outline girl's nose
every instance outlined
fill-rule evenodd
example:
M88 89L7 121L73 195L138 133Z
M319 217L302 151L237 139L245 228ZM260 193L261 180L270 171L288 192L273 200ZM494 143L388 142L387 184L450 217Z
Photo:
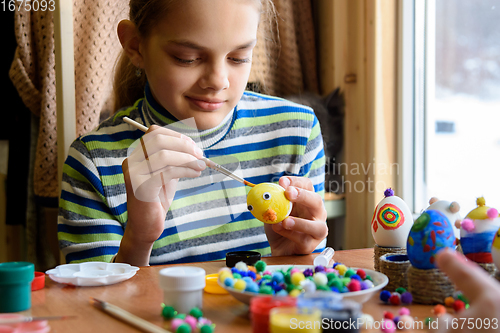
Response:
M215 64L207 64L206 70L203 76L200 81L201 88L206 89L210 89L216 91L221 91L229 88L230 83L228 77L228 71L225 65L220 63Z

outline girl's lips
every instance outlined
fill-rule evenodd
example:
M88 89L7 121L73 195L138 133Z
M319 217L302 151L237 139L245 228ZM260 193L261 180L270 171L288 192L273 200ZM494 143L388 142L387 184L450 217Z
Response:
M218 109L223 106L225 102L224 100L212 99L199 99L191 97L186 97L189 101L200 109L204 110L205 111L213 111Z

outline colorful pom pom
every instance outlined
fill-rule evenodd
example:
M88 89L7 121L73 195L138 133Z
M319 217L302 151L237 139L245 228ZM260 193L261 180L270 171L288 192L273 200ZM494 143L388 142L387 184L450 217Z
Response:
M400 305L401 301L401 295L399 293L393 292L395 293L392 293L389 299L389 302L393 305Z
M350 292L360 291L361 290L361 286L359 281L357 280L351 280L351 281L347 286Z
M387 197L394 196L394 191L391 189L393 188L389 188L384 191L384 196Z
M447 296L449 297L446 297L444 301L445 305L445 306L449 307L453 307L453 305L455 301L455 299L451 296Z
M380 297L379 295L381 301L385 302L385 303L389 302L390 296L391 298L391 293L388 291L387 290L383 290L382 292L381 290Z
M413 300L412 294L409 292L407 291L402 294L401 295L401 302L404 304L411 304Z
M392 312L388 311L384 311L383 314L383 318L391 320L393 320L395 316L394 315Z
M441 304L437 304L433 309L433 313L438 317L446 313L447 312L445 306L444 306Z
M356 272L356 274L364 280L366 277L366 272L362 269L358 269Z
M498 213L497 209L493 208L490 208L489 210L488 208L487 215L489 219L494 219L498 217L499 216Z
M407 308L406 307L402 307L399 311L399 314L402 315L408 315L410 314L410 310Z
M267 264L263 261L260 260L256 262L255 266L254 266L258 273L259 272L264 272L266 268Z
M457 313L465 309L466 308L466 304L463 301L459 300L455 300L452 306L455 312L457 312Z
M461 223L461 228L468 232L470 232L474 230L475 228L473 221L470 219L464 219Z

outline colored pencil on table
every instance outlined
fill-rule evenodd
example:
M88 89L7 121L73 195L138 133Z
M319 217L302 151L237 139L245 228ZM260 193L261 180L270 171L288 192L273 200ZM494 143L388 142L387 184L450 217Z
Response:
M157 333L172 333L145 320L130 313L119 307L114 305L94 298L90 298L90 303L95 307L118 319L131 325L135 327L144 332Z

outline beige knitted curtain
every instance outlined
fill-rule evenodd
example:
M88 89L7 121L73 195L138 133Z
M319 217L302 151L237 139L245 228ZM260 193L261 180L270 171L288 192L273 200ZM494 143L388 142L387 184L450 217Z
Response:
M39 197L58 198L57 162L56 103L53 14L49 11L16 12L16 35L18 46L9 74L21 97L26 105L35 115L40 117L40 121L34 169L34 194ZM112 82L114 65L121 48L116 33L116 26L121 19L128 18L128 1L120 0L99 1L95 0L76 0L74 4L74 36L76 107L77 135L81 135L95 128L99 124L100 113L109 113L112 103ZM310 0L274 0L278 15L278 27L264 20L264 29L272 29L274 37L266 39L262 38L256 47L250 81L258 83L264 88L263 92L282 96L301 93L305 91L318 92L318 83L316 69L316 53Z

